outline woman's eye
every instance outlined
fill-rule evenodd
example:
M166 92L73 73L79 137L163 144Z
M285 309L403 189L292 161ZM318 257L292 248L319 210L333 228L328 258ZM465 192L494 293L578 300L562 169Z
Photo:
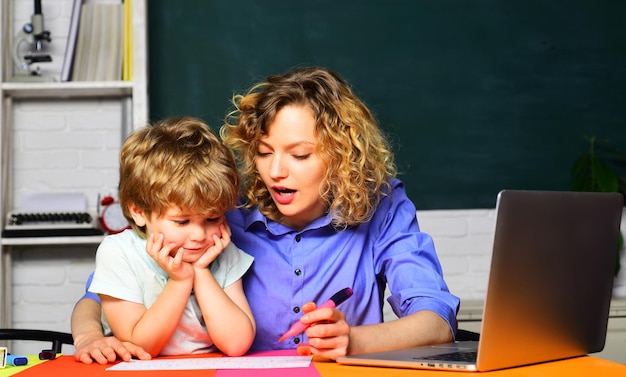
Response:
M302 155L294 155L294 159L295 158L299 160L304 160L310 157L310 154L306 154Z

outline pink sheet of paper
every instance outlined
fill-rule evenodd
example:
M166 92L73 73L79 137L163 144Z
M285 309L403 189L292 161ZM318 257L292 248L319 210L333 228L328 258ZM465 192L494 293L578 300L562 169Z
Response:
M228 370L222 369L216 371L215 377L248 377L252 375L256 377L274 377L278 376L285 377L321 377L319 373L315 367L313 362L311 362L308 368L291 368L269 369L256 369L252 370L248 369L232 369ZM296 350L277 350L275 351L266 351L252 352L246 355L251 357L258 356L297 356Z

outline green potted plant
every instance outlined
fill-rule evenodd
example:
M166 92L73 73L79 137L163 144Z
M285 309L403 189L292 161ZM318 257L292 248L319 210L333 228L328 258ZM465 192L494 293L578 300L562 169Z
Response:
M584 136L587 143L587 148L572 166L571 173L573 179L570 190L575 191L608 192L619 192L626 196L626 177L624 173L626 170L626 154L612 147L605 141L600 142L593 136ZM615 273L616 277L620 269L620 255L618 252ZM623 241L623 236L620 232L619 245L619 250L622 251Z

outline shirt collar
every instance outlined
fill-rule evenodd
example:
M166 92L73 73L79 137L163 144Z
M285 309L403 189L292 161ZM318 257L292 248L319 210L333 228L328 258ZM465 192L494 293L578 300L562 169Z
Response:
M247 231L256 224L262 225L267 231L274 235L279 236L293 232L302 233L307 231L321 228L331 226L332 217L329 213L315 220L299 232L288 226L267 218L265 215L261 214L256 206L254 209L247 212L245 216L244 226Z

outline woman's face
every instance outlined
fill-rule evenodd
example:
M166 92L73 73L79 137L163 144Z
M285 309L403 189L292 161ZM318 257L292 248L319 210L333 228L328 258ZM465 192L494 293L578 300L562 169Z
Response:
M301 229L324 214L325 210L320 194L320 187L325 173L326 167L316 152L317 141L316 130L316 124L312 111L309 107L293 106L286 106L278 112L273 122L269 126L266 135L261 138L256 158L256 167L263 181L267 187L278 209L283 216L282 223L296 229Z

